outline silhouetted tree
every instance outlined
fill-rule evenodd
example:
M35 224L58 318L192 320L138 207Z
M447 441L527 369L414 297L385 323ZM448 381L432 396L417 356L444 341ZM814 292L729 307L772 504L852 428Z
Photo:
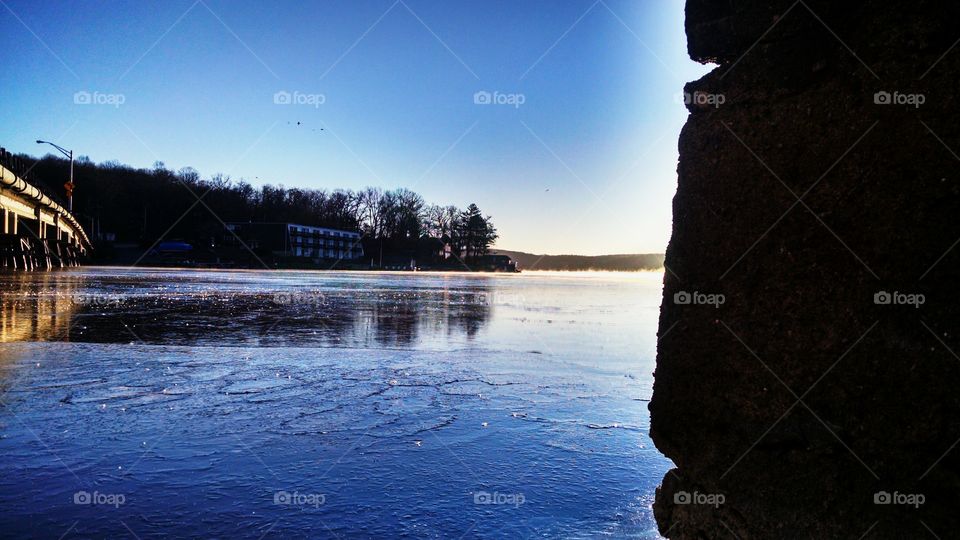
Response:
M461 212L456 223L456 234L458 241L458 246L468 261L487 254L491 245L495 242L498 236L490 216L484 217L476 204L470 204L466 210Z

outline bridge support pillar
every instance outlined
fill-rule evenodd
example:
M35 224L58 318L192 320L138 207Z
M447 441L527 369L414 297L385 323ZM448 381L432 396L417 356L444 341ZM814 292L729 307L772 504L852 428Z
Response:
M40 240L44 238L44 224L42 220L41 208L38 206L34 208L35 224L33 228L33 232L36 240Z

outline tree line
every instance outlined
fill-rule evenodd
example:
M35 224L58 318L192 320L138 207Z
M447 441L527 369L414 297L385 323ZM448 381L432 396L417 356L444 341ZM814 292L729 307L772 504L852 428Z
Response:
M420 194L405 188L387 189L368 187L360 190L292 188L267 183L258 187L222 174L204 178L192 167L173 171L157 161L151 169L138 169L113 161L97 164L82 155L75 163L74 208L79 220L94 238L99 233L115 233L117 241L151 244L159 239L181 239L200 247L213 247L223 238L225 222L285 222L358 231L363 233L365 252L440 257L445 247L457 257L472 259L487 254L499 236L491 218L472 203L465 210L452 205L428 204ZM31 165L35 177L46 183L46 191L60 193L55 187L69 176L69 161L50 155L39 159L21 155Z

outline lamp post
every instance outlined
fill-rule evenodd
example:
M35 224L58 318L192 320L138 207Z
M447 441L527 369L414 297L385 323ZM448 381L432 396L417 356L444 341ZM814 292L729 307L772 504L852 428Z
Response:
M48 141L38 140L37 139L36 144L48 144L52 146L62 153L66 157L70 158L70 174L69 181L64 186L67 195L68 203L68 210L71 214L73 211L72 203L73 199L72 194L74 186L74 158L72 150L67 150L56 144Z

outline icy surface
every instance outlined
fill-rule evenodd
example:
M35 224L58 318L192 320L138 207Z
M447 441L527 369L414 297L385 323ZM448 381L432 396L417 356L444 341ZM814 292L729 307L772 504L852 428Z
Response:
M1 276L0 351L0 529L5 537L324 537L526 538L657 537L650 509L655 487L670 465L648 440L648 413L661 275L468 275L84 269L64 272Z

